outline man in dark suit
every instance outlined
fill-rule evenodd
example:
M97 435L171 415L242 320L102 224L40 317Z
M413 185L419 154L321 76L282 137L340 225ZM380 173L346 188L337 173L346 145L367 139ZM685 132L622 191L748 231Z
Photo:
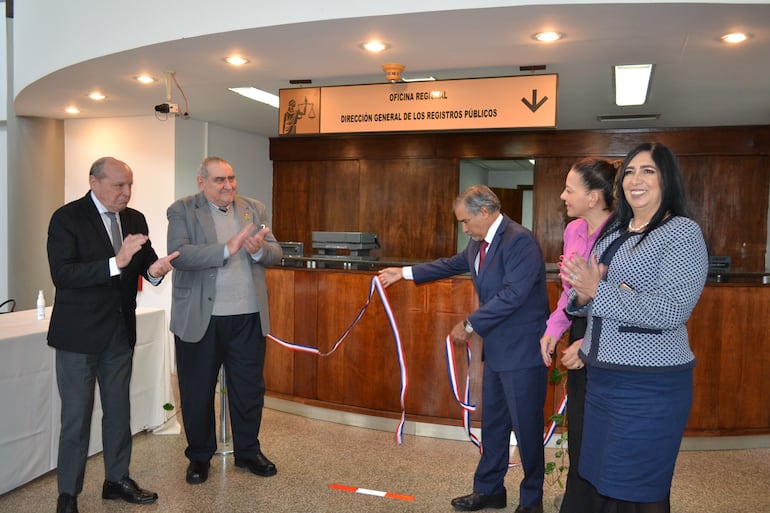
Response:
M454 202L454 213L463 230L471 239L464 251L452 257L410 267L382 269L379 276L386 287L403 278L422 283L465 273L471 274L479 299L479 308L452 328L450 335L456 343L477 335L483 339L482 429L483 439L483 452L475 473L473 493L451 500L455 510L473 511L485 508L506 508L507 500L504 479L508 468L510 432L515 433L524 475L520 486L519 503L515 513L542 513L544 470L543 434L544 422L543 409L547 384L547 371L539 354L539 341L544 331L549 311L543 258L538 244L529 231L500 212L500 201L487 186L476 185L466 189Z
M48 335L48 344L56 349L57 382L61 401L61 426L57 470L59 495L56 513L77 513L77 495L82 491L94 400L95 382L99 383L103 413L102 432L104 451L105 479L102 494L103 499L123 499L131 503L148 504L157 500L157 494L142 489L129 476L131 445L129 389L134 345L136 341L136 295L139 276L143 276L156 286L172 268L171 262L176 253L159 260L149 241L147 221L140 212L128 207L134 175L128 165L111 157L103 157L94 162L89 173L90 191L83 197L59 208L50 219L47 247L50 270L56 293Z
M190 461L186 473L186 482L198 485L207 480L211 459L217 448L215 427L214 396L219 368L224 364L231 423L235 464L261 476L271 476L277 473L275 465L263 454L258 437L261 423L265 389L263 374L269 319L265 266L280 262L282 255L281 247L265 225L268 221L266 206L259 201L238 195L235 174L231 165L220 157L209 157L202 162L197 180L200 193L179 200L168 208L168 247L181 253L175 261L170 329L174 333L182 414L188 445L185 454Z

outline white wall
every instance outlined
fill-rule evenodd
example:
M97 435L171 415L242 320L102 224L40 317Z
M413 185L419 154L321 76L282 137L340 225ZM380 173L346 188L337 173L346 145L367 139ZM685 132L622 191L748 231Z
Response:
M0 23L0 201L1 209L7 208L8 202L8 175L7 134L7 108L9 101L7 94L7 41L6 23ZM0 303L9 298L8 277L8 215L1 215L0 220ZM5 12L5 2L0 2L0 8ZM2 311L6 311L5 307Z
M9 298L8 279L8 216L5 211L8 205L8 170L7 165L8 161L7 150L7 128L5 120L3 120L0 129L0 203L3 215L0 218L0 303ZM1 311L8 311L5 307Z

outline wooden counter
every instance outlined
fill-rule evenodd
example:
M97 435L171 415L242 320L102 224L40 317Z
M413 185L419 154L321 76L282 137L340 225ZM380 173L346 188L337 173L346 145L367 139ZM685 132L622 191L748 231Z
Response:
M770 392L770 285L728 284L708 284L688 325L692 346L697 358L694 402L687 428L687 435L733 435L770 433L770 411L764 405ZM265 372L268 395L305 404L396 419L400 414L400 381L394 341L380 299L376 297L365 314L336 353L327 357L291 351L274 343L268 345ZM409 380L406 404L407 419L415 421L459 425L461 414L448 385L444 341L451 327L476 307L476 298L470 278L459 277L417 286L410 282L402 282L387 289L402 339ZM367 298L373 273L362 271L294 268L270 268L267 272L270 301L272 334L283 339L328 350L354 319ZM480 408L471 416L474 421L480 420L481 380L480 343L473 346L471 401ZM547 420L562 397L562 385L550 386L544 410ZM550 303L554 306L559 293L558 281L548 283ZM464 376L464 354L458 350L458 372Z

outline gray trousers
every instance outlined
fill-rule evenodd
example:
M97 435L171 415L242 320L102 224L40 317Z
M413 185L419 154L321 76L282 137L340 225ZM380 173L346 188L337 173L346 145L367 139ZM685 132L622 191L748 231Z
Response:
M130 410L129 387L132 370L133 348L129 345L127 333L122 322L117 322L117 328L106 350L99 354L82 354L56 349L57 382L61 401L61 428L58 453L57 476L59 493L65 493L76 496L82 491L89 444L95 392L95 382L99 382L100 398L103 412L102 423L103 450L106 480L117 481L128 476L131 451Z

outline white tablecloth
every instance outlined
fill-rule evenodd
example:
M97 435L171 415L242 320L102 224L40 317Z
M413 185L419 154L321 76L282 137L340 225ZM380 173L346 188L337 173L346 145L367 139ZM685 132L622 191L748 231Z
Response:
M51 308L48 307L45 320L36 320L36 310L22 311L0 315L0 495L56 468L60 426L60 404L55 375L55 351L47 345L46 339ZM173 413L163 409L164 403L173 403L170 376L171 363L168 353L168 331L164 309L138 308L137 313L137 335L130 392L131 402L131 433L155 429L164 424ZM102 451L101 422L101 407L97 388L91 432L89 455ZM171 431L178 431L178 423L173 417Z

